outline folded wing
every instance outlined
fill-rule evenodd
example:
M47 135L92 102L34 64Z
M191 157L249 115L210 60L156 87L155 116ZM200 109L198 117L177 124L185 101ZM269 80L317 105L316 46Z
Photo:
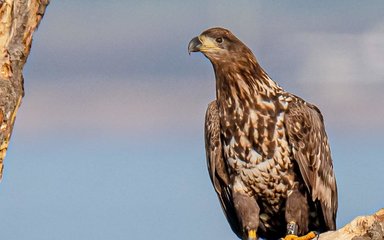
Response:
M293 151L293 156L299 166L301 174L312 197L313 201L319 200L321 206L326 226L329 230L333 230L337 227L335 222L338 203L337 200L337 190L336 183L327 135L326 134L322 116L317 107L303 101L297 101L290 104L286 115L285 122L289 142Z
M233 231L241 238L241 231L240 226L235 210L233 203L232 194L229 185L229 175L227 169L227 165L223 157L222 147L220 128L220 122L217 104L215 100L209 104L206 114L205 125L205 135L206 153L208 169L211 180L213 185L221 204L222 208L229 223Z

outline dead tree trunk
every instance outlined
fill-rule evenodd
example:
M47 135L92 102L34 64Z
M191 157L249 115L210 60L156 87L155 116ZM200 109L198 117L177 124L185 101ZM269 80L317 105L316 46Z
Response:
M22 70L30 51L32 40L32 36L39 24L44 14L46 8L50 0L0 0L0 180L2 176L3 162L11 136L17 110L21 103L21 100L24 95Z

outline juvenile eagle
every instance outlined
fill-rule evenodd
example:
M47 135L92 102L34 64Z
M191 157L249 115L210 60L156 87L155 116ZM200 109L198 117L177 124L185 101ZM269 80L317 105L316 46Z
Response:
M250 240L261 238L276 239L286 235L284 239L312 239L315 235L313 231L322 232L336 229L335 222L338 202L336 183L328 141L321 113L317 107L292 94L285 91L261 68L251 50L229 31L222 28L211 28L191 40L188 46L188 52L201 52L212 62L216 79L216 100L210 103L206 112L205 129L206 152L208 168L211 180L227 219L232 229L239 238Z

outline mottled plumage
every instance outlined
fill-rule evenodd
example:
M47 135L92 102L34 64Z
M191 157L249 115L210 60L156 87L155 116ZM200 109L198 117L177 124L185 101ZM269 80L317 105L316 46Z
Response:
M205 128L206 149L209 174L231 228L239 238L254 240L252 230L256 231L258 237L273 239L284 236L286 232L287 224L291 222L298 226L298 234L304 234L311 230L322 231L335 229L335 222L337 207L337 191L330 150L321 113L315 106L292 94L286 92L272 80L259 65L251 51L228 30L221 28L213 28L205 31L199 36L191 40L188 51L200 51L212 62L216 78L216 100L209 104L206 115Z

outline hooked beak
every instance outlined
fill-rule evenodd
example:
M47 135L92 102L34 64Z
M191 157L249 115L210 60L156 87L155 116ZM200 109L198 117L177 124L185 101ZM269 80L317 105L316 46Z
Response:
M192 52L196 52L200 51L202 44L202 43L199 38L200 37L196 37L194 38L189 42L188 47L188 53L190 54Z

